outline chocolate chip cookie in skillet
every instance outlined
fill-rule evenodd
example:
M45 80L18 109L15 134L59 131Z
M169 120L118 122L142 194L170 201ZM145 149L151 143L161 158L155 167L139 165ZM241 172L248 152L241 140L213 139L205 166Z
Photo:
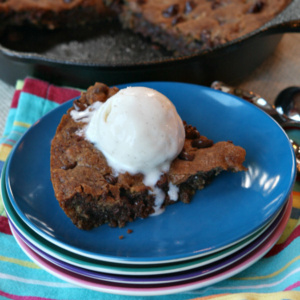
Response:
M0 12L1 26L10 25L24 25L29 24L40 27L45 27L50 29L54 29L60 27L72 27L82 25L93 22L95 22L102 18L107 17L112 15L112 11L105 6L102 0L38 0L40 1L32 0L7 0L5 1L0 1Z
M169 99L157 91L142 87L119 89L115 87L110 88L102 83L96 83L74 101L72 106L62 118L51 144L51 179L56 197L62 209L78 228L88 230L106 223L113 227L123 227L127 222L161 212L169 205L179 201L189 203L196 191L202 189L222 171L245 171L243 164L246 154L245 150L229 141L215 142L200 134L196 128L181 120L174 106ZM163 214L157 217L163 219Z
M292 1L288 0L183 0L126 0L122 1L104 0L109 6L117 12L123 26L130 29L163 45L168 49L176 52L182 55L187 55L198 53L204 49L208 49L235 39L245 35L259 28L264 24L272 19L286 7Z

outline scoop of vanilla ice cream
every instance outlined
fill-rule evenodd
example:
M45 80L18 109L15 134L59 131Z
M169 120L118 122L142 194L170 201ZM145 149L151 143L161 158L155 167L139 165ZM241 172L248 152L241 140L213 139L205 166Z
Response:
M154 186L162 172L167 172L173 159L180 153L184 145L185 135L184 125L173 104L167 97L155 90L143 87L129 87L121 90L109 99L95 111L86 129L86 138L91 142L103 153L107 160L109 165L118 173L128 172L133 174L140 173L144 174L144 184Z

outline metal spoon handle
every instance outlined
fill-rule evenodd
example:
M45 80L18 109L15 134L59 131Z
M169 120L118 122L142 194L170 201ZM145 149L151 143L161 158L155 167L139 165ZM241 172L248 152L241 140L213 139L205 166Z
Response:
M283 113L279 113L274 106L269 103L263 98L259 95L251 91L245 90L246 89L236 88L232 87L220 81L214 81L211 85L212 88L218 90L237 96L253 104L261 109L271 116L274 119L284 128L292 127L298 125L299 127L300 122L298 122L289 118L288 116Z

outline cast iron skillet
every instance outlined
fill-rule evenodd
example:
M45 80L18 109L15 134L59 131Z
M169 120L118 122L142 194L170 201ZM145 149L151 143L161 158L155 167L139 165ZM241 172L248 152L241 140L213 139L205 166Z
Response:
M285 10L268 23L257 30L240 38L212 49L192 56L176 57L134 34L126 30L122 30L117 22L108 23L104 22L84 30L59 30L47 32L30 28L11 28L3 33L0 38L0 78L11 84L15 84L16 80L28 76L33 76L59 84L86 88L98 80L109 85L142 81L181 81L209 85L215 80L220 80L230 84L236 84L267 58L275 49L285 32L300 32L300 0L293 0Z

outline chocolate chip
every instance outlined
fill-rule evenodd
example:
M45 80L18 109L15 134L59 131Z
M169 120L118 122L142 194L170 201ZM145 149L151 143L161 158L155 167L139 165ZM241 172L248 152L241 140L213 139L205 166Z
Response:
M257 13L261 12L265 5L266 4L262 1L259 0L257 1L249 8L248 13Z
M200 138L200 134L196 128L197 127L194 127L190 125L186 125L184 126L185 130L185 134L187 139L195 139Z
M179 155L179 157L178 155L179 159L187 161L193 161L195 157L195 155L194 154L190 154L183 149Z
M78 162L72 162L74 163L70 163L61 167L61 169L65 170L74 169L76 167L77 163Z
M103 93L107 94L109 90L109 87L104 84L100 83L96 83L94 87L92 87L91 92L97 93L100 94L98 93Z
M142 5L146 3L148 1L146 0L139 0L136 2L140 5Z
M108 174L104 176L105 179L109 184L114 185L116 184L118 180L117 177L112 176L111 174Z
M183 16L179 15L179 16L174 17L171 24L173 25L171 26L174 26L185 21L185 18Z
M201 148L207 148L212 146L213 145L213 141L209 139L194 139L191 143L192 147L200 149Z
M184 11L185 14L188 14L196 7L196 3L193 1L186 1Z
M106 101L108 96L107 96L109 92L109 87L104 84L97 82L95 85L88 88L86 94L86 98L88 102L90 105L97 101L104 102Z
M214 0L211 6L212 9L214 10L222 6L222 4L220 0Z
M68 135L69 136L73 135L78 129L78 127L76 126L72 126L67 128L66 132Z
M80 99L78 99L74 101L73 104L74 107L76 111L84 111L87 107L88 106L84 103L82 103L78 100Z
M84 137L82 136L77 135L76 137L76 141L79 142L84 140Z
M162 174L156 184L157 187L163 190L166 190L168 187L168 179L166 174Z
M178 14L179 10L179 6L178 4L174 4L170 6L164 10L163 9L162 15L167 18L170 18Z

